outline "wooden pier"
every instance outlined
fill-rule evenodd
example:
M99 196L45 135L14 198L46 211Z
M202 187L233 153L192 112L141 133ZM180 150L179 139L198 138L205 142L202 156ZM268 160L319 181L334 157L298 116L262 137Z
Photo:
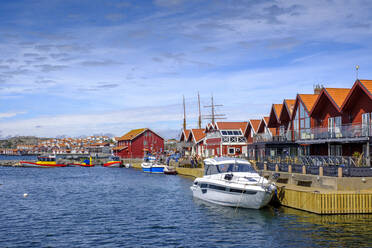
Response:
M277 197L281 204L285 206L318 214L351 214L372 213L372 190L366 190L358 192L326 190L326 191L292 185L277 184L278 186L278 190Z

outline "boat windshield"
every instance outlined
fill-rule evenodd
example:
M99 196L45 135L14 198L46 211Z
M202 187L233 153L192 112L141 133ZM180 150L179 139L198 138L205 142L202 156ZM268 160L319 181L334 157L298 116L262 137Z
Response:
M247 164L236 163L232 163L230 164L218 164L220 165L212 164L206 164L205 171L205 175L209 175L221 173L238 172L256 172L252 167L251 165Z

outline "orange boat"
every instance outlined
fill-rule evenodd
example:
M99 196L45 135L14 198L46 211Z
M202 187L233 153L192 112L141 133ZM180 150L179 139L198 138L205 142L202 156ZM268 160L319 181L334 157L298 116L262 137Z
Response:
M26 167L47 168L56 167L65 167L68 165L64 164L57 164L56 161L56 157L51 155L47 156L39 156L37 162L21 161L20 162L21 166Z

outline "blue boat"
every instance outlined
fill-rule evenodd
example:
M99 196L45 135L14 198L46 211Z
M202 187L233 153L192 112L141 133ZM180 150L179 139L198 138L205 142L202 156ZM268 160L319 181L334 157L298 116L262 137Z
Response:
M143 172L152 173L164 173L164 169L165 165L157 164L156 162L156 158L153 156L149 156L144 158L144 161L141 165Z

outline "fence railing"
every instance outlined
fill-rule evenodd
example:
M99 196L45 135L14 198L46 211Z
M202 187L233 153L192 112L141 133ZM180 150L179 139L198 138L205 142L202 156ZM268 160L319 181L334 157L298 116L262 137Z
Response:
M368 125L356 124L347 124L349 125L344 125L336 127L329 128L317 127L319 128L304 129L299 132L295 132L295 138L302 140L328 139L354 138L367 137L372 135L372 127Z
M330 139L358 138L359 138L372 136L372 125L354 124L346 124L346 125L330 127L321 127L306 129L298 130L300 131L294 130L293 135L294 140L307 140ZM253 138L253 142L283 142L292 141L292 132L293 131L289 130L284 133L279 135L271 135L267 133L262 133L256 134Z
M266 162L276 164L284 164L291 165L298 164L296 165L315 166L332 166L355 167L367 167L367 161L366 157L362 156L355 157L349 156L269 156L258 159L258 162Z

